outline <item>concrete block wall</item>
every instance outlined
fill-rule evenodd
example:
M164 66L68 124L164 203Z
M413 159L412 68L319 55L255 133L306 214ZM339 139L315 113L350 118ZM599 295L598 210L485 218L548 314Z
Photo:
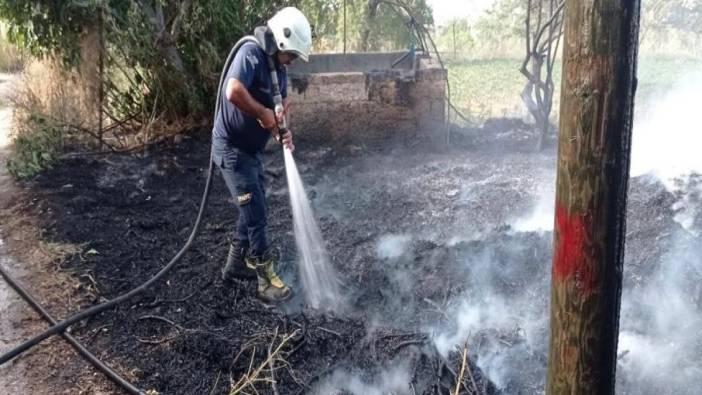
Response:
M441 133L439 125L443 123L444 112L445 72L433 60L419 58L413 69L408 57L397 69L389 66L403 53L379 54L319 55L313 56L309 64L289 69L288 93L293 103L289 123L296 135L342 143L360 142L364 140L394 137L410 138L422 133Z

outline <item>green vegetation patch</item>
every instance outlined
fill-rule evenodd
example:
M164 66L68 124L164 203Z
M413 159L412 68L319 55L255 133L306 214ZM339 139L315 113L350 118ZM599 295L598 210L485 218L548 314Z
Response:
M638 65L638 78L637 101L647 103L655 99L660 93L672 89L689 75L693 73L702 73L702 59L698 58L690 58L650 57L640 58Z
M0 21L0 73L13 73L22 70L26 56L13 44L10 43L6 38L4 34L5 27Z
M518 59L485 59L480 60L452 61L448 63L449 77L453 104L472 120L480 122L492 117L511 116L525 112L520 95L526 83L526 79L519 71L522 60ZM557 88L560 84L560 64L554 67L554 80ZM557 102L558 96L556 95L553 101Z
M526 78L520 73L521 59L488 59L480 60L447 61L451 89L452 102L465 115L474 122L480 123L491 117L512 116L525 114L526 111L520 97L526 83ZM670 90L683 81L686 75L702 72L702 58L644 57L638 61L638 77L637 104L647 106L663 93ZM561 64L559 60L554 66L554 78L555 89L552 119L557 119L560 100L561 72Z
M66 132L62 127L56 125L45 118L37 115L31 115L26 122L21 123L21 129L17 131L16 136L13 141L14 147L14 151L13 156L7 161L7 167L10 174L17 178L24 179L31 178L44 170L52 167L58 160L63 148L63 144Z

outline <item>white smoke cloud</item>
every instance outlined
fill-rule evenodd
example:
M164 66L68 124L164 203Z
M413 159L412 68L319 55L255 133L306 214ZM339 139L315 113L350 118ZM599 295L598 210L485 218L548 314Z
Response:
M342 391L347 391L354 395L363 395L410 394L411 392L409 384L411 380L408 368L405 364L400 363L374 375L371 378L367 379L342 369L337 369L328 377L319 382L311 391L312 394L323 395L342 393Z
M700 234L695 219L702 209L700 202L702 188L696 175L702 173L702 154L698 151L702 145L702 128L698 119L699 105L702 101L702 73L697 72L682 77L672 90L659 96L653 104L644 107L649 112L637 114L633 132L631 176L649 174L658 178L677 199L672 208L676 213L673 218L682 228L669 246L665 246L667 251L655 265L652 273L641 286L624 288L620 325L617 385L620 392L635 394L699 394L699 378L702 374L702 332L702 308L700 297L702 289L702 247L693 237Z
M658 177L669 186L673 178L693 172L702 173L702 155L699 150L702 145L702 126L699 120L699 109L702 102L702 73L698 72L682 77L672 90L657 97L654 104L642 107L650 110L644 113L637 112L633 127L631 175L635 176L651 173Z
M702 177L696 174L692 174L679 177L673 181L674 189L671 191L680 199L671 207L676 213L673 219L687 231L694 235L699 235L699 229L696 228L695 223L696 218L702 213Z
M701 303L702 277L702 246L682 233L670 247L648 282L637 288L624 290L622 305L622 317L620 321L618 385L628 393L645 394L694 394L699 393L699 379L702 375L702 309Z
M539 232L552 231L554 226L555 198L554 181L548 184L550 186L543 189L535 206L528 216L516 220L513 225L513 229L519 232Z
M530 308L524 299L518 298L511 299L494 294L487 294L476 300L475 298L465 299L450 308L447 314L455 320L455 328L435 333L434 342L439 352L444 356L467 341L471 355L476 357L478 366L498 388L503 388L523 371L520 366L534 351L542 351L544 338L543 330L546 326L546 316L541 308ZM509 334L510 340L491 338L492 334ZM475 346L484 334L489 338L479 347Z
M403 234L386 234L379 238L376 250L378 257L382 259L388 259L397 258L403 255L407 250L407 248L412 239L411 235Z
M467 342L471 356L475 358L478 366L498 388L507 388L511 383L522 389L533 385L529 381L544 375L545 366L533 363L534 355L545 353L547 341L548 300L547 296L549 289L548 262L539 262L536 266L540 268L521 289L504 290L504 284L524 277L524 272L530 271L520 259L528 259L525 247L528 243L517 237L508 240L499 253L489 248L484 253L466 257L465 264L469 271L465 292L453 300L446 312L451 321L446 326L431 328L434 343L440 353L445 356L451 351Z

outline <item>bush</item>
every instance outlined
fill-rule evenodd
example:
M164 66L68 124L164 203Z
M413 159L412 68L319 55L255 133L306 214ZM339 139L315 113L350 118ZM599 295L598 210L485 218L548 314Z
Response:
M0 31L0 72L6 72L13 73L22 70L24 63L25 56L18 50L16 46L8 42L2 32ZM0 30L3 28L0 23Z
M10 174L17 178L24 179L33 177L42 171L52 167L60 157L67 132L64 127L59 126L46 118L36 115L32 115L27 118L19 129L15 131L13 156L8 160L7 167Z

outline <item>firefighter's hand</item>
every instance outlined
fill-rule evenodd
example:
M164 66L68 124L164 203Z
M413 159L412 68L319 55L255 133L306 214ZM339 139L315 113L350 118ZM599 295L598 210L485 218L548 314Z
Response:
M277 122L275 113L270 109L266 108L260 116L258 120L259 124L266 130L272 130L277 127Z
M284 121L286 117L286 112L284 111L276 114L276 119L278 123L278 124L282 124Z
M295 147L293 143L292 134L290 130L286 130L280 137L281 137L279 141L281 141L282 145L286 148L287 148L292 152L294 151Z

